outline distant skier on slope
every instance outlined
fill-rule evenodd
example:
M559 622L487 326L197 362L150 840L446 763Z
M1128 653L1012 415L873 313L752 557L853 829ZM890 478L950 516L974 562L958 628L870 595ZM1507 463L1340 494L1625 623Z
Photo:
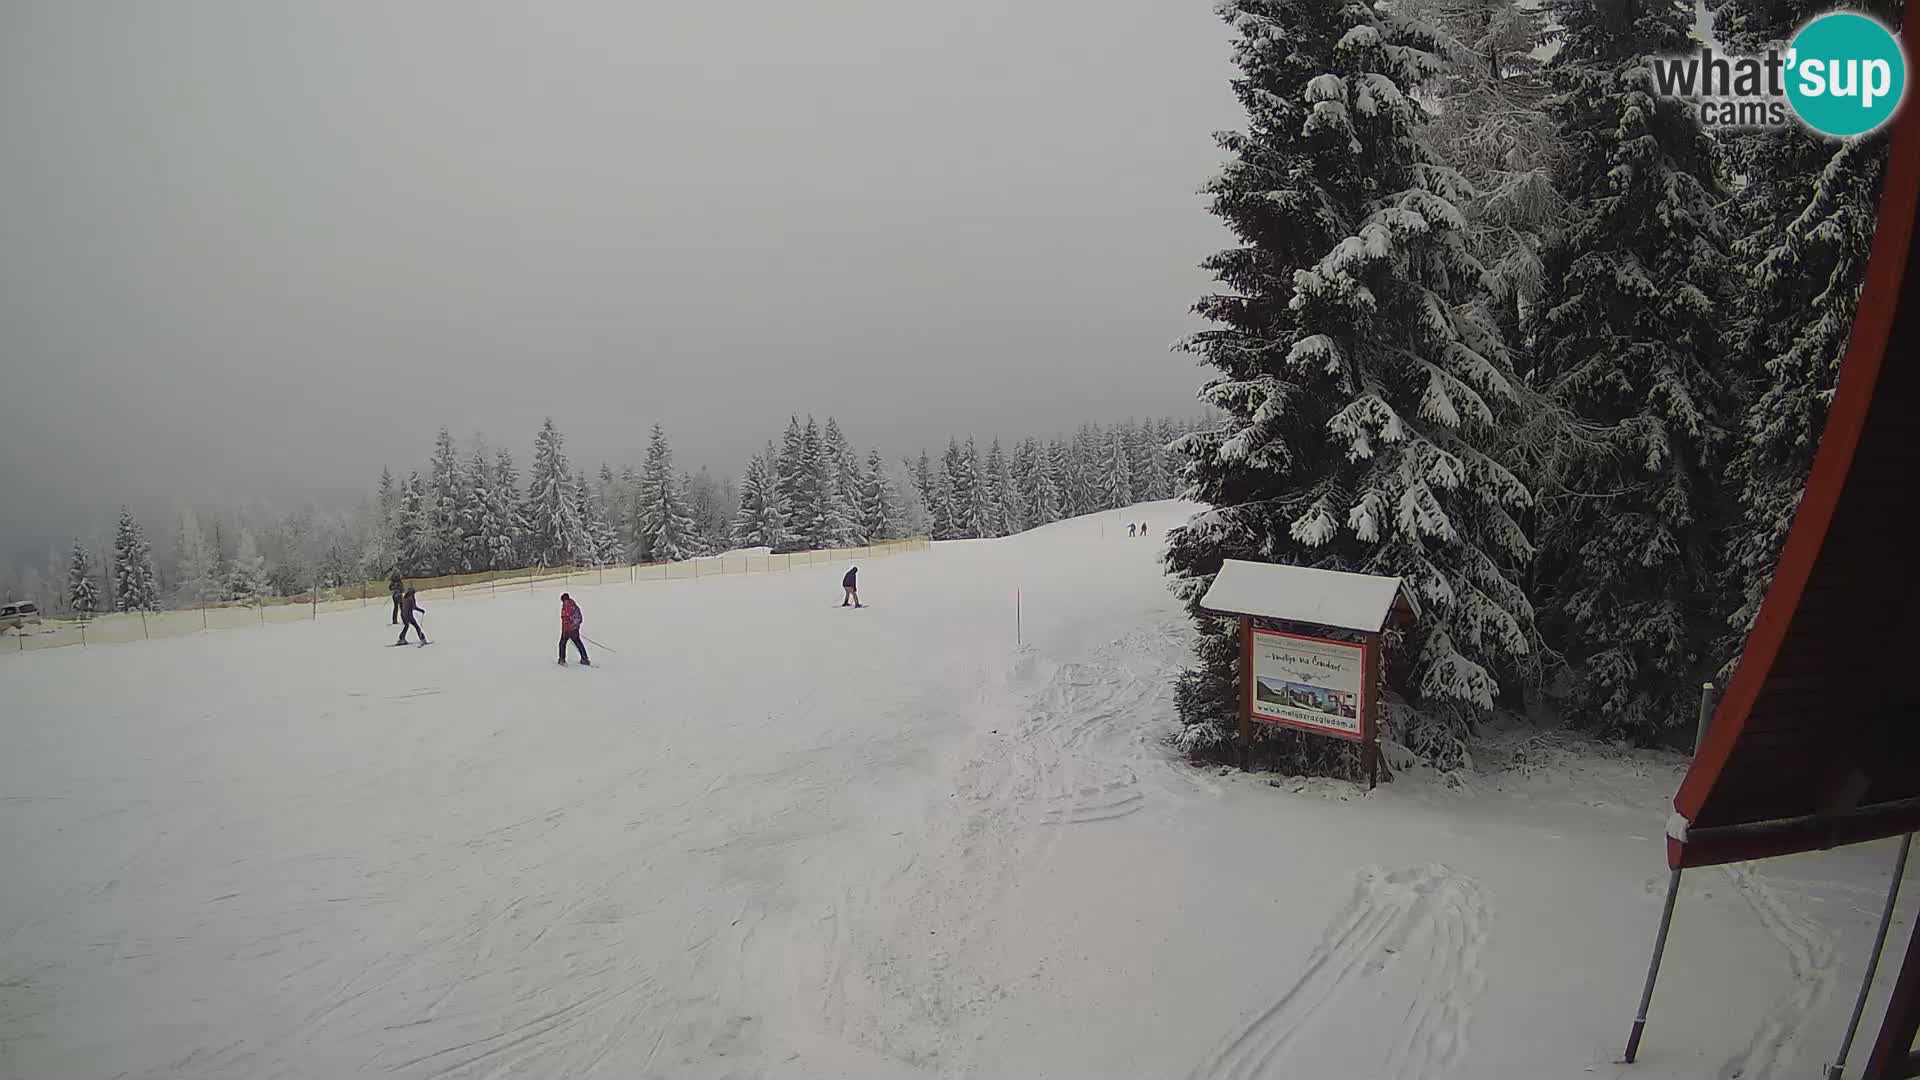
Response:
M857 589L857 576L858 570L857 566L850 569L843 578L842 584L844 592L843 607L852 606L858 608L865 606L859 600Z
M1129 531L1129 537L1131 538L1136 536L1137 526L1133 523L1129 523L1128 527Z
M389 589L392 600L392 611L391 624L397 625L400 621L402 597L405 587L403 579L397 566L392 569L388 581Z
M564 666L566 662L565 656L567 644L571 642L577 650L581 666L591 666L590 660L581 638L582 612L568 594L564 593L560 596L561 606L561 634L558 650L558 663Z
M415 590L410 587L405 589L399 601L403 623L400 636L395 645L403 645L407 643L407 633L410 628L417 633L419 638L418 645L427 645L428 640L416 618L417 613L424 611L417 603Z

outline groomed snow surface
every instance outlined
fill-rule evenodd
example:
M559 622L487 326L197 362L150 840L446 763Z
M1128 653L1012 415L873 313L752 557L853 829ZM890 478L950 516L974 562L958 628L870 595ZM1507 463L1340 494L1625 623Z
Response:
M1663 830L1680 760L1517 735L1489 743L1475 772L1445 779L1410 770L1379 791L1190 768L1163 748L1190 631L1155 562L1161 537L1188 508L1160 503L997 541L952 543L862 569L863 612L839 609L842 569L580 589L595 666L555 666L558 597L547 591L429 605L430 648L395 648L384 609L180 639L0 659L0 1075L10 1078L881 1077L1321 1078L1807 1077L1832 1055L1863 964L1893 851L1885 844L1688 875L1640 1066L1617 1066L1665 888ZM1909 888L1890 946L1898 953L1920 888ZM1148 539L1126 538L1127 519L1151 523ZM1014 643L1017 587L1025 646Z

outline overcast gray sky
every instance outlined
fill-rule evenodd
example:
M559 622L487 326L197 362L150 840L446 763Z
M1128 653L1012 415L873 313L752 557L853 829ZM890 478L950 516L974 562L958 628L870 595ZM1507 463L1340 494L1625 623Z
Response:
M684 463L731 471L793 411L837 414L859 444L897 455L959 430L1002 436L1133 414L1189 414L1204 373L1166 347L1196 325L1186 309L1208 283L1194 264L1226 240L1194 192L1220 161L1209 132L1236 124L1225 32L1204 0L628 0L604 3L121 3L10 0L0 7L0 548L39 545L134 502L335 494L371 488L381 466L421 464L439 425L509 443L524 467L539 419L553 414L580 464L641 459L647 427L663 421Z

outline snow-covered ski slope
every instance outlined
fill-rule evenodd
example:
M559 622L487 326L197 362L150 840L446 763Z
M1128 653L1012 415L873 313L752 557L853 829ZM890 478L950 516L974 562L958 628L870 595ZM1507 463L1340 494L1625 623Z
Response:
M1809 1076L1833 1053L1892 855L1884 845L1689 876L1640 1066L1616 1067L1665 885L1661 835L1677 759L1509 738L1457 784L1412 771L1368 797L1343 784L1283 782L1185 767L1162 748L1189 629L1155 562L1161 537L1186 508L1161 504L863 566L864 612L839 609L841 566L774 575L583 590L587 634L606 643L590 670L554 664L559 602L549 593L428 606L429 649L394 649L386 611L136 645L28 654L0 666L0 1078L854 1077L1469 1078ZM1919 888L1910 888L1893 941L1902 942ZM1127 519L1151 523L1147 540L1125 537ZM1014 644L1017 587L1026 647Z

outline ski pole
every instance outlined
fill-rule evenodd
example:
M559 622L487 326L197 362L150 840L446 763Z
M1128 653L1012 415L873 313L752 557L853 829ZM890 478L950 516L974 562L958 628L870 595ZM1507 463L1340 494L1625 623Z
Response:
M615 652L618 650L613 650L589 636L583 634L582 637L597 648L610 652Z

